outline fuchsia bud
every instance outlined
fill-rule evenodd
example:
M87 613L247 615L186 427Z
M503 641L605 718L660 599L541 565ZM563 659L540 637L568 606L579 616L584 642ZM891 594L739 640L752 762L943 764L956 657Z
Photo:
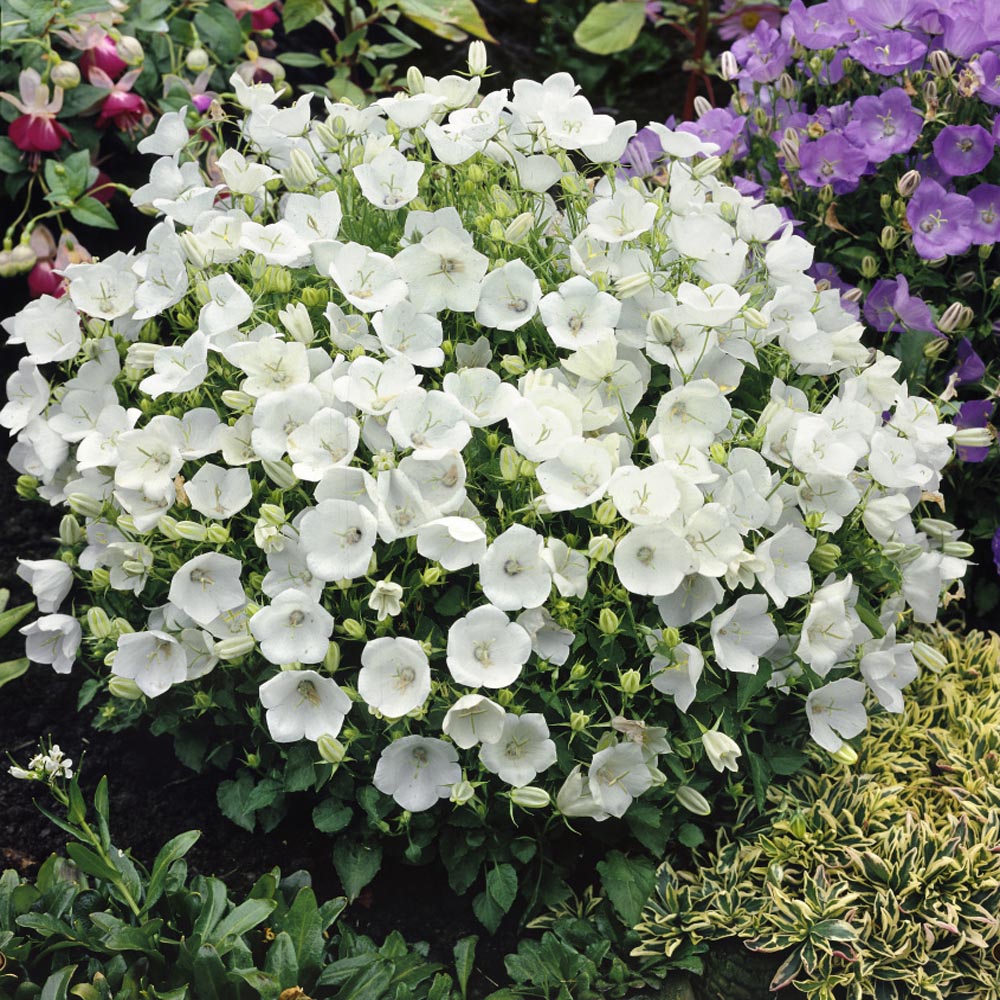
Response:
M84 75L89 76L91 69L98 68L112 78L117 76L126 70L127 64L118 54L116 41L106 33L96 44L85 51L81 59L80 67Z

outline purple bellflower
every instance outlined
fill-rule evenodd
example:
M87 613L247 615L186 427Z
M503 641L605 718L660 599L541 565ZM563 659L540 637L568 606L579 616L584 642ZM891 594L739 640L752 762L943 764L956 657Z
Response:
M995 403L988 399L963 402L952 422L957 429L986 427L995 410ZM958 457L963 461L975 463L984 461L987 457L990 450L990 446L980 447L959 446L957 448Z
M761 21L751 34L737 40L733 45L731 50L738 63L742 68L741 76L747 77L757 83L767 83L776 80L785 69L791 58L791 47L783 37L765 21Z
M965 196L947 192L940 184L929 178L923 178L908 205L906 215L912 231L914 247L919 255L925 259L934 259L940 257L965 253L972 244L972 228L975 209L971 199Z
M951 176L966 176L980 172L992 160L994 143L990 133L980 125L949 125L942 129L934 141L933 146L935 158L941 169Z
M968 338L962 338L957 347L957 354L959 363L949 374L949 378L954 378L957 385L965 385L977 383L982 379L986 369L983 360L973 347Z
M926 43L908 31L889 31L857 39L848 46L848 54L868 70L886 76L891 76L905 69L916 69L920 65L927 50Z
M906 92L901 87L894 87L877 96L862 96L854 103L854 117L844 130L845 137L863 151L870 161L879 164L893 155L908 152L920 133L923 125L923 117L914 109Z
M820 187L830 183L837 194L854 190L868 165L868 159L864 152L849 142L840 133L829 133L816 140L800 144L799 152L800 169L799 175L803 182L812 187Z
M973 241L975 245L991 244L1000 242L1000 185L988 184L983 183L968 191L968 196L974 205L975 211L972 227Z
M929 332L940 335L934 323L927 303L918 296L910 295L906 277L901 274L894 279L881 279L875 283L865 300L864 315L870 326L883 333L903 333L907 331Z

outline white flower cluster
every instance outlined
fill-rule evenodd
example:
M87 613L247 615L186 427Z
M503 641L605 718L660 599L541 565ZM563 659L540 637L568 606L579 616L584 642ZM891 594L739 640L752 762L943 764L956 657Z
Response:
M904 601L918 622L934 619L942 590L965 572L954 530L924 531L913 519L951 455L951 427L894 377L898 363L861 346L862 327L806 274L813 252L772 207L743 196L714 177L714 146L658 126L670 180L652 190L609 169L636 128L595 114L567 73L479 97L479 76L423 80L423 90L363 109L327 101L325 118L311 119L311 94L281 108L271 87L231 80L244 115L239 146L200 164L184 156L190 140L183 114L166 115L140 148L159 157L133 200L162 215L143 250L68 268L68 298L41 297L3 325L29 353L10 381L1 423L18 435L9 459L48 502L86 518L76 560L82 578L132 607L109 661L119 687L153 698L239 658L262 678L258 696L274 741L336 739L347 717L377 734L374 785L411 811L429 808L480 768L523 791L562 760L557 806L567 816L621 817L635 798L666 778L656 768L673 709L690 710L703 672L754 674L766 658L775 684L806 693L814 739L832 751L864 726L866 690L893 712L916 668L910 645L895 640ZM609 607L648 673L628 718L589 721L606 732L583 754L551 729L537 679L578 655L590 670L584 632ZM68 670L82 633L73 617L50 613L26 629L31 658ZM434 617L441 581L462 583L469 603L456 616ZM24 564L45 593L65 596L63 564ZM331 638L341 626L358 644L355 662L330 663ZM714 736L706 744L715 767L735 769L739 750ZM51 385L41 367L56 362L72 375Z
M7 769L11 777L21 780L39 780L49 782L59 779L69 779L73 777L73 762L71 758L66 757L58 744L53 744L48 750L44 749L30 759L26 769L14 764Z

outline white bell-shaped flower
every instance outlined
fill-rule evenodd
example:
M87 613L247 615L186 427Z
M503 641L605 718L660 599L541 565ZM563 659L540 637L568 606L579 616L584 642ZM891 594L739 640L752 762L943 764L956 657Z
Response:
M337 736L351 707L351 700L333 679L321 675L313 670L288 670L281 672L259 686L259 699L266 711L265 720L272 739L280 743L294 742L303 738L315 741L324 735Z
M619 541L615 549L614 564L620 581L631 593L660 596L672 594L680 586L686 575L695 571L698 564L697 556L685 540L667 525L638 525Z
M79 352L83 338L79 317L73 303L64 297L58 299L48 295L44 295L29 304L14 316L3 320L2 327L9 335L7 343L11 345L23 344L31 360L38 365L73 358Z
M486 327L507 331L515 330L527 323L535 314L542 296L540 283L534 272L521 259L506 263L489 273L482 281L480 298L475 315L477 322Z
M544 603L551 592L552 582L551 572L542 555L544 541L541 535L524 525L516 524L508 528L491 543L479 564L480 580L485 595L498 609L509 610L537 607Z
M458 756L453 746L443 740L411 735L395 741L383 750L376 767L373 783L378 790L392 797L400 807L411 812L419 812L430 808L440 799L450 797L452 786L462 779L462 770L458 763Z
M279 665L297 662L306 663L320 663L325 656L334 625L334 617L307 593L291 587L276 595L270 604L253 615L249 621L249 631L260 645L261 652L268 661Z
M490 604L475 609L452 623L448 631L447 652L447 665L456 683L470 687L504 688L513 683L520 674L532 651L532 643L529 634L519 625L511 621L503 611Z
M431 674L427 655L417 641L404 637L381 637L367 642L361 656L362 667L358 675L357 686L359 694L371 708L390 718L398 718L418 709L424 704L431 691Z
M374 549L377 525L376 517L360 504L345 500L330 499L322 501L304 514L299 528L306 554L307 567L320 580L356 579L366 573Z
M634 799L652 787L653 779L640 746L633 742L626 742L603 749L594 755L588 773L588 782L591 795L604 811L613 816L622 817Z
M673 695L675 704L685 714L696 697L698 682L704 669L704 658L699 649L691 644L680 643L672 648L670 656L654 655L649 668L650 682L655 689L663 693Z
M249 474L245 468L223 468L207 462L184 486L185 491L193 509L212 519L228 519L244 508L252 498L253 492Z
M131 679L146 696L153 698L165 693L170 687L187 679L187 657L184 647L176 638L162 631L149 631L123 634L118 638L116 655L112 664L112 674Z
M389 211L401 208L417 196L419 182L424 172L424 164L408 159L394 147L382 151L369 162L354 167L353 172L359 183L364 197L374 206Z
M73 616L62 614L48 614L40 617L29 624L20 628L19 633L25 637L25 654L31 662L51 665L55 673L70 673L82 639L82 630L80 624Z
M477 563L483 558L487 549L486 534L476 522L466 517L450 516L425 522L417 529L417 552L426 558L439 562L446 570L455 571Z
M469 694L461 697L454 703L445 715L442 726L444 732L461 748L469 749L480 743L495 743L501 738L506 714L503 708L483 695Z
M360 439L360 428L357 422L336 409L325 407L312 415L307 423L301 424L288 434L287 447L294 474L301 479L314 482L320 481L325 473L336 466L349 464L353 458Z
M853 738L866 730L868 721L864 703L866 690L864 684L852 678L842 678L811 691L806 700L806 715L809 723L811 736L816 743L831 753L836 753L844 744L844 740Z
M778 640L778 633L771 617L767 613L768 599L765 595L749 594L741 597L722 613L714 616L710 628L714 651L718 665L732 672L756 674L759 668L759 658L770 650Z
M55 612L70 592L73 582L73 573L71 567L61 560L54 559L38 560L19 559L17 561L17 576L28 583L35 597L39 611L47 613Z
M480 760L485 767L513 787L522 787L531 783L539 773L556 763L557 756L555 743L549 738L549 730L543 715L539 713L528 713L519 716L510 714L505 715L501 737L495 742L482 744L479 754Z

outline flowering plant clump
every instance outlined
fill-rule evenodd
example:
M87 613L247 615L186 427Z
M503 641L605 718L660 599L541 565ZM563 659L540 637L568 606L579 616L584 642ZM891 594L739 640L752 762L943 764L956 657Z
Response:
M701 139L657 127L670 179L656 188L616 178L615 164L636 126L596 114L565 73L480 96L485 50L474 46L467 77L411 78L412 91L363 109L329 102L317 120L311 94L283 108L273 87L231 79L241 114L214 142L209 169L188 153L204 142L203 123L173 112L139 148L158 157L134 200L163 214L144 249L69 267L67 298L42 297L3 325L26 351L0 419L18 436L11 453L22 493L65 508L61 557L80 585L77 615L51 611L25 628L33 661L67 671L77 654L90 674L82 699L104 698L100 721L117 727L150 718L195 765L241 753L246 767L219 791L223 808L243 824L275 823L286 791L323 790L315 822L334 832L358 817L380 833L406 831L414 859L433 849L445 813L479 846L513 806L599 822L635 811L658 829L682 806L706 813L718 771L748 773L757 791L805 758L793 746L805 730L834 754L866 728L866 703L897 711L918 663L895 631L905 616L932 622L943 591L963 575L968 548L949 524L923 515L951 453L953 428L894 376L900 362L861 346L862 326L806 274L813 252L770 207L718 181ZM46 596L63 592L56 560L27 569Z
M982 564L990 565L985 539L1000 534L1000 510L995 489L980 489L995 473L998 454L994 429L999 372L1000 286L996 245L1000 240L1000 118L1000 26L994 5L982 0L965 4L927 4L917 0L873 5L851 0L833 0L808 6L797 0L779 25L762 22L721 57L722 72L737 88L729 108L713 107L699 99L697 120L678 127L718 146L741 191L766 195L818 249L814 277L846 294L855 313L862 305L870 343L902 359L901 376L942 400L965 438L958 454L965 468L955 468L949 478L960 499L955 506L973 512L972 536L983 540ZM650 173L656 168L640 138L626 157L629 172ZM1000 600L1000 590L986 578L974 593L980 615Z

